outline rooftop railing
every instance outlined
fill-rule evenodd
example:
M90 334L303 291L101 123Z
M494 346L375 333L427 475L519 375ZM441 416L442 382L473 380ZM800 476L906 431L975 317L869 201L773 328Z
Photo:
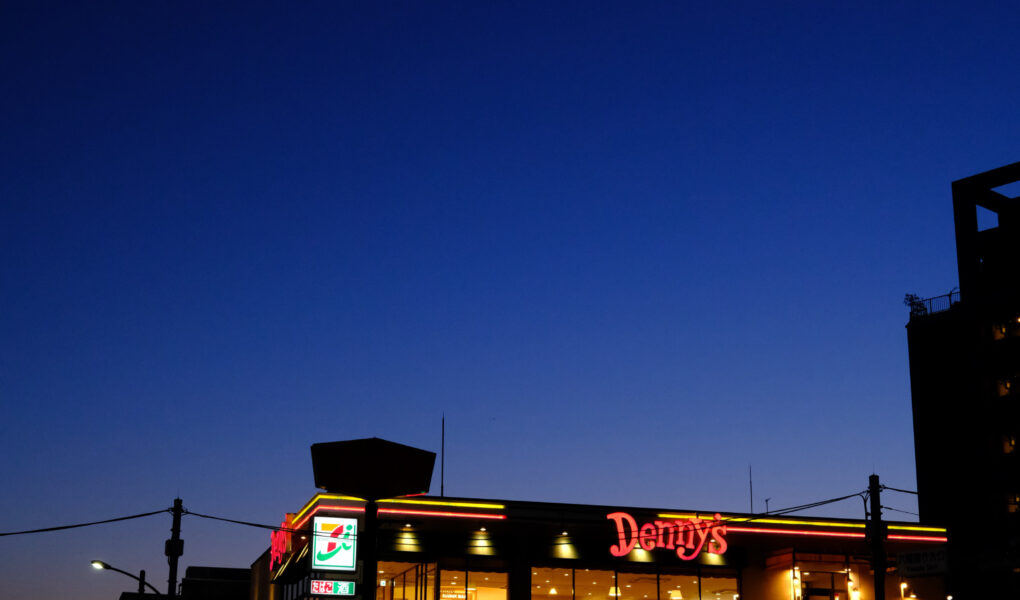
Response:
M960 291L953 291L947 294L933 297L926 299L922 299L909 293L905 299L905 304L910 308L910 318L947 311L955 304L960 302Z

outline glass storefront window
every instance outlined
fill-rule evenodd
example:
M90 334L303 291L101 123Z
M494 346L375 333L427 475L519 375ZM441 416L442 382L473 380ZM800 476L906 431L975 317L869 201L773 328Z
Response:
M590 569L577 569L575 573L575 600L618 600L619 592L615 582L615 571Z
M657 589L658 585L656 573L653 572L649 573L617 573L617 580L620 594L617 600L656 600L658 592Z
M838 598L847 598L847 576L845 570L836 572L830 571L821 571L813 569L809 571L801 571L802 591L802 600L834 600Z
M468 575L468 584L467 588L468 600L506 600L508 591L508 575L505 573L470 571Z
M445 569L441 571L439 600L468 600L467 579L465 571Z
M735 572L731 569L712 570L713 576L700 577L695 569L690 572L658 573L649 570L644 572L617 572L609 570L554 568L544 568L534 567L532 571L531 600L739 600L739 582ZM574 582L574 592L571 596L570 581Z
M378 565L378 587L375 591L375 600L431 600L436 580L436 563L380 561Z
M697 576L685 574L661 574L659 584L660 596L660 600L699 600L699 584Z
M532 568L532 575L531 598L535 600L572 600L573 594L572 569L552 568Z
M378 563L378 586L376 594L376 600L433 600L435 571L436 567L435 563L413 563L382 561Z
M378 587L375 591L375 600L431 600L435 593L436 577L436 563L380 561L378 565Z
M738 600L739 589L736 577L715 577L705 576L701 578L701 598L705 600Z

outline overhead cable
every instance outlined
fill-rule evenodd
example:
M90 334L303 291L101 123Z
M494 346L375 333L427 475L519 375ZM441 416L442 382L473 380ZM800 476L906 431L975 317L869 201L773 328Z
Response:
M29 530L9 532L0 532L0 537L18 535L64 530L116 522L134 519L170 512L169 508L156 511L92 522L58 526Z
M916 491L900 489L884 485L882 485L880 489L894 491L904 493L915 495L918 495L918 492Z

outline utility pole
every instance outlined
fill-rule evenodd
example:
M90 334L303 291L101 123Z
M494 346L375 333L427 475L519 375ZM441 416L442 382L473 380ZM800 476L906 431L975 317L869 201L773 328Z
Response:
M182 500L179 498L175 498L172 510L173 519L170 539L166 540L165 547L165 554L168 558L169 568L168 590L167 594L169 598L175 598L177 595L177 583L178 561L179 557L183 554L183 540L180 539L180 522L183 511Z
M145 590L144 591L145 581L145 569L141 569L139 574L138 583L138 594L144 594Z
M870 516L869 531L872 554L872 566L874 574L874 600L885 600L886 557L884 544L885 540L885 527L881 515L880 486L878 474L871 474L869 480Z

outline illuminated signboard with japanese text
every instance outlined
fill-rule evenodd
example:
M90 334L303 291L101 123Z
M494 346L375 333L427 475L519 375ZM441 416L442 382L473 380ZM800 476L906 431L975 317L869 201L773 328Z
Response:
M634 517L625 512L615 512L607 515L607 519L614 521L619 542L610 546L610 554L616 557L626 556L637 547L647 551L658 549L673 550L681 560L693 560L704 550L712 554L722 555L728 547L725 538L727 531L720 514L715 514L713 521L696 518L669 520L656 520L639 525Z
M310 581L310 592L314 595L325 595L354 596L355 582L351 581L313 580Z
M317 516L313 518L312 540L312 567L316 569L352 571L356 570L356 552L358 523L356 518L324 517Z
M275 564L282 564L284 555L290 551L291 536L288 524L285 520L278 529L271 532L270 557L269 566L271 570Z

